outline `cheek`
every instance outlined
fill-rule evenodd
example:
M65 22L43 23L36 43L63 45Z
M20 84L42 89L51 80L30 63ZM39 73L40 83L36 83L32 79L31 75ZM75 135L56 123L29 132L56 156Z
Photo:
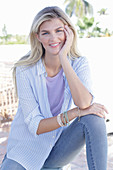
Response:
M46 38L41 38L40 41L44 47L47 45L48 41Z

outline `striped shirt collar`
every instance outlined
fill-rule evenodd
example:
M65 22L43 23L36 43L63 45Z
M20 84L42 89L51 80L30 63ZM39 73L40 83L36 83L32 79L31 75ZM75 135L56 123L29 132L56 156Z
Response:
M43 74L45 74L46 77L47 75L47 74L44 63L43 59L42 58L37 62L37 66L38 74L39 76ZM71 65L71 60L68 56L68 59ZM63 71L63 76L65 76L65 73Z

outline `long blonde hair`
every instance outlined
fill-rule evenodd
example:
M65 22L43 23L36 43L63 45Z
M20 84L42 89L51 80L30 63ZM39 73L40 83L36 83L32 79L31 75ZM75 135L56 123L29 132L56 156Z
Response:
M30 39L31 51L27 53L27 54L14 64L13 71L13 77L15 86L16 88L16 67L21 66L31 66L37 63L42 56L44 55L45 51L45 50L42 45L38 40L36 36L39 32L40 25L45 21L50 20L53 18L59 18L63 23L68 25L72 30L74 34L73 42L70 50L69 54L68 54L70 58L74 59L75 57L79 57L79 53L77 49L77 37L75 29L70 19L63 11L63 10L56 6L51 6L53 7L47 7L41 10L35 17L32 24L29 36Z

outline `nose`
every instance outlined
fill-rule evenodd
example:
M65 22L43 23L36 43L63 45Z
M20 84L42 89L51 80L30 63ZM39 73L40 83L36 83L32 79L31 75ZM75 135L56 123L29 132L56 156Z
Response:
M50 34L50 41L54 41L58 38L57 37L55 33L51 33L53 34Z

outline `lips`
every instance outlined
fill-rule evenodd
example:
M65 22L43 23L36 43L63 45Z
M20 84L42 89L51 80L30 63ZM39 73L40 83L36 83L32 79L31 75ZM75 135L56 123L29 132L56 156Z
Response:
M50 44L51 47L55 47L59 46L60 43L54 43Z

